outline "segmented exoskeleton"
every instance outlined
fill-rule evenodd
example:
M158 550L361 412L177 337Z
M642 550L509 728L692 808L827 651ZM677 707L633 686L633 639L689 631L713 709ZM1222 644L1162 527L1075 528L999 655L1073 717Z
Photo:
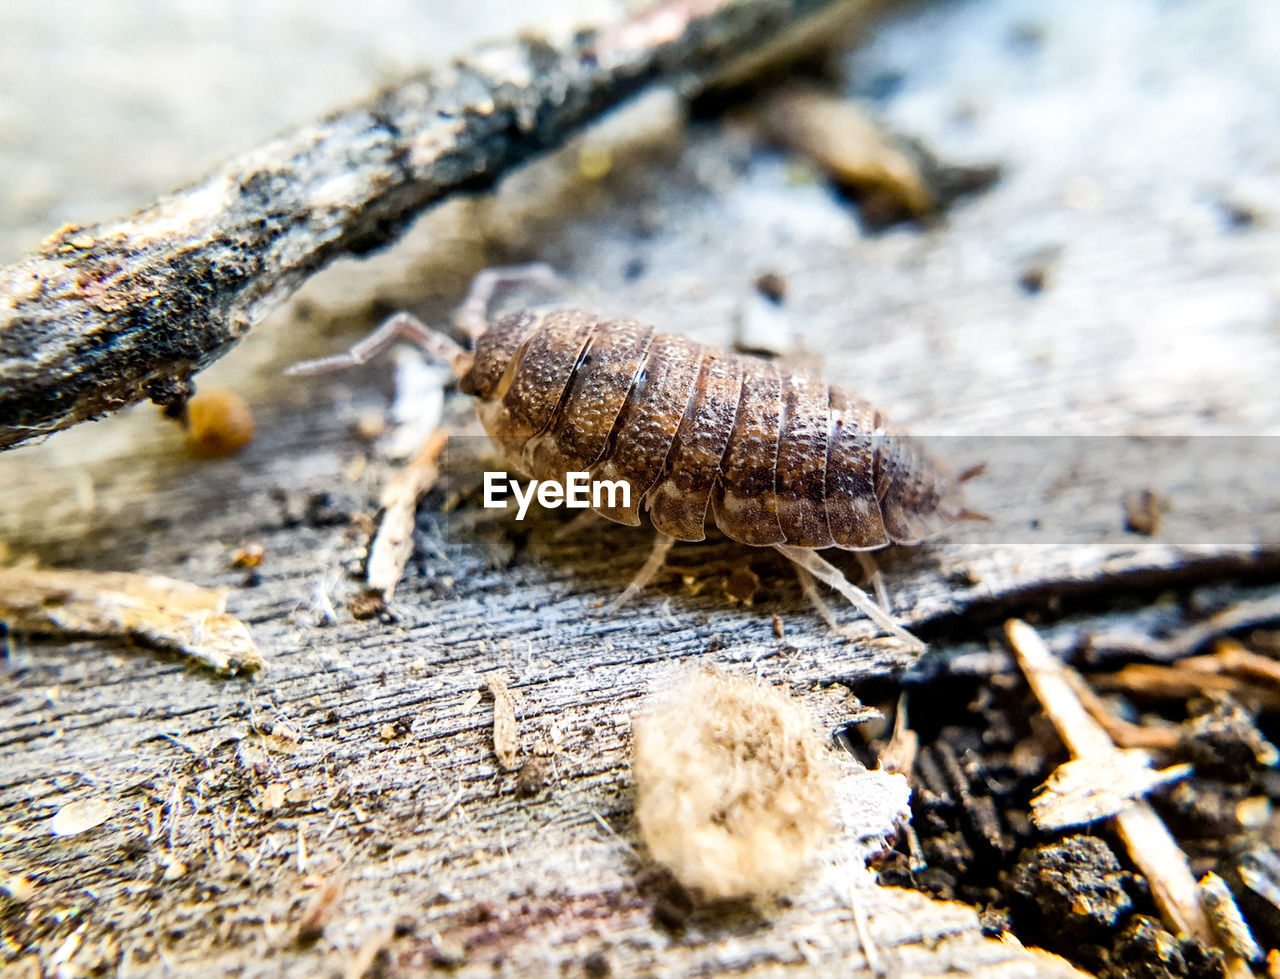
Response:
M621 523L637 526L645 509L657 530L683 542L703 540L708 518L728 537L749 545L868 550L894 543L916 543L944 527L963 507L941 472L911 440L887 429L880 411L813 376L762 359L728 354L628 319L606 319L577 309L528 310L500 318L476 339L473 366L461 378L460 389L479 398L478 415L504 459L529 477L559 481L570 471L589 471L593 479L626 480L631 486L630 507L597 507L597 513Z

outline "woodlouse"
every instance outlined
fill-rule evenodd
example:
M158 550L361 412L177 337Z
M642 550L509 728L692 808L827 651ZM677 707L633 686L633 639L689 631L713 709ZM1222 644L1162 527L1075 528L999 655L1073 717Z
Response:
M623 597L633 595L660 567L671 542L704 540L708 518L729 538L752 546L773 546L803 569L841 592L879 624L918 645L876 603L815 552L828 546L857 551L918 542L971 513L964 508L958 486L913 440L890 429L879 410L813 375L754 357L729 354L629 319L606 318L577 309L526 309L487 323L486 312L493 290L512 280L555 280L549 267L539 265L482 271L457 319L474 341L471 351L402 312L346 353L294 366L290 373L311 373L365 362L398 337L408 337L454 368L461 390L479 398L478 415L499 452L512 468L534 479L562 481L569 471L589 471L593 479L626 480L631 486L630 506L595 506L598 514L620 523L637 526L645 509L660 535L653 554Z

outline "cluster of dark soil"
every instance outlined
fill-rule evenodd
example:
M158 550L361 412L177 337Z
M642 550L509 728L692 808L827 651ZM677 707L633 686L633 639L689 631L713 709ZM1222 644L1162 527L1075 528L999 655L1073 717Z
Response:
M912 887L938 898L964 901L980 908L985 929L993 936L1010 930L1024 944L1044 947L1101 976L1223 976L1224 954L1197 941L1175 937L1162 923L1147 880L1135 868L1110 820L1051 833L1040 830L1032 820L1030 798L1068 754L1021 675L1011 663L1008 671L974 677L936 670L924 682L906 682L909 724L921 741L911 773L913 820L877 865L882 884ZM1138 688L1109 692L1104 703L1119 720L1165 732L1168 747L1151 751L1157 767L1190 762L1194 772L1148 797L1187 855L1197 880L1213 871L1225 880L1262 949L1280 946L1280 857L1274 848L1280 829L1273 807L1280 794L1277 753L1269 738L1276 736L1277 714L1267 706L1273 695L1260 678L1259 696L1247 707L1227 693L1177 698ZM888 731L849 729L845 740L874 761ZM886 693L881 706L892 717L900 690L862 693ZM1113 688L1111 669L1093 679Z

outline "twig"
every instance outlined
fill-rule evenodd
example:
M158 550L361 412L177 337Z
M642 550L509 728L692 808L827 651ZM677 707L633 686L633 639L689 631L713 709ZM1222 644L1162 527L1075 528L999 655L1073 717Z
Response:
M1211 640L1227 633L1280 619L1280 595L1268 595L1261 598L1239 602L1198 623L1179 630L1175 635L1165 639L1154 639L1144 634L1114 633L1103 632L1087 637L1085 645L1088 651L1095 653L1142 655L1157 661L1168 662L1190 656Z
M1188 935L1212 946L1215 940L1201 906L1197 884L1182 850L1149 804L1140 798L1115 816L1116 824L1134 863L1148 880L1156 904L1167 924L1177 933ZM1103 728L1085 711L1066 677L1067 668L1056 659L1033 628L1020 620L1006 622L1006 634L1031 688L1075 759L1105 764L1113 763L1118 750Z
M879 757L879 767L885 771L903 774L910 777L919 751L919 736L909 725L907 710L907 693L903 692L899 697L893 730L889 740Z
M500 672L495 671L485 675L485 681L494 699L493 745L495 754L504 770L510 771L518 767L518 746L517 725L514 701L507 684Z
M1140 698L1170 698L1189 699L1215 694L1228 694L1246 704L1259 704L1268 710L1280 710L1280 692L1249 677L1240 677L1205 671L1205 664L1202 660L1194 668L1184 663L1167 666L1145 663L1132 663L1115 672L1093 674L1091 680L1102 689L1121 690Z
M296 934L296 941L301 944L310 944L318 939L335 913L343 895L345 887L343 879L337 876L330 876L321 880L299 921Z
M670 82L692 93L737 58L786 41L787 30L811 28L817 14L857 13L865 0L666 0L648 11L555 36L532 34L479 46L467 55L243 154L205 179L113 224L60 229L27 259L0 272L0 448L7 448L148 398L162 405L182 404L193 391L190 377L226 353L266 312L340 254L364 254L396 239L422 209L456 192L484 188L525 159L562 143L575 131L654 82Z
M889 970L871 933L865 909L858 897L858 887L853 881L853 874L846 869L845 878L848 904L853 916L855 931L867 962L868 969L877 977L887 976Z
M1252 652L1234 639L1221 639L1214 645L1214 653L1185 659L1181 664L1192 670L1237 675L1246 678L1265 681L1272 685L1280 686L1280 661Z
M434 486L439 477L439 457L447 444L448 432L442 428L430 435L415 457L394 475L383 491L381 501L384 512L377 531L371 543L366 572L366 581L370 589L381 594L385 600L390 600L414 547L412 537L418 500Z
M1136 748L1162 750L1172 749L1182 740L1182 734L1179 728L1173 725L1156 726L1134 723L1115 716L1108 708L1106 704L1081 676L1073 670L1067 670L1065 676L1079 700L1092 717L1104 728L1111 739L1121 748Z

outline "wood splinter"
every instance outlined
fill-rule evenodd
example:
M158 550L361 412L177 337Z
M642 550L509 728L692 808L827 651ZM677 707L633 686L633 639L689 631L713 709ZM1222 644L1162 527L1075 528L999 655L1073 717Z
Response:
M157 647L175 650L227 676L257 671L267 665L244 623L225 611L226 592L158 575L72 570L41 570L25 568L0 568L0 618L11 630L69 635L129 637Z

